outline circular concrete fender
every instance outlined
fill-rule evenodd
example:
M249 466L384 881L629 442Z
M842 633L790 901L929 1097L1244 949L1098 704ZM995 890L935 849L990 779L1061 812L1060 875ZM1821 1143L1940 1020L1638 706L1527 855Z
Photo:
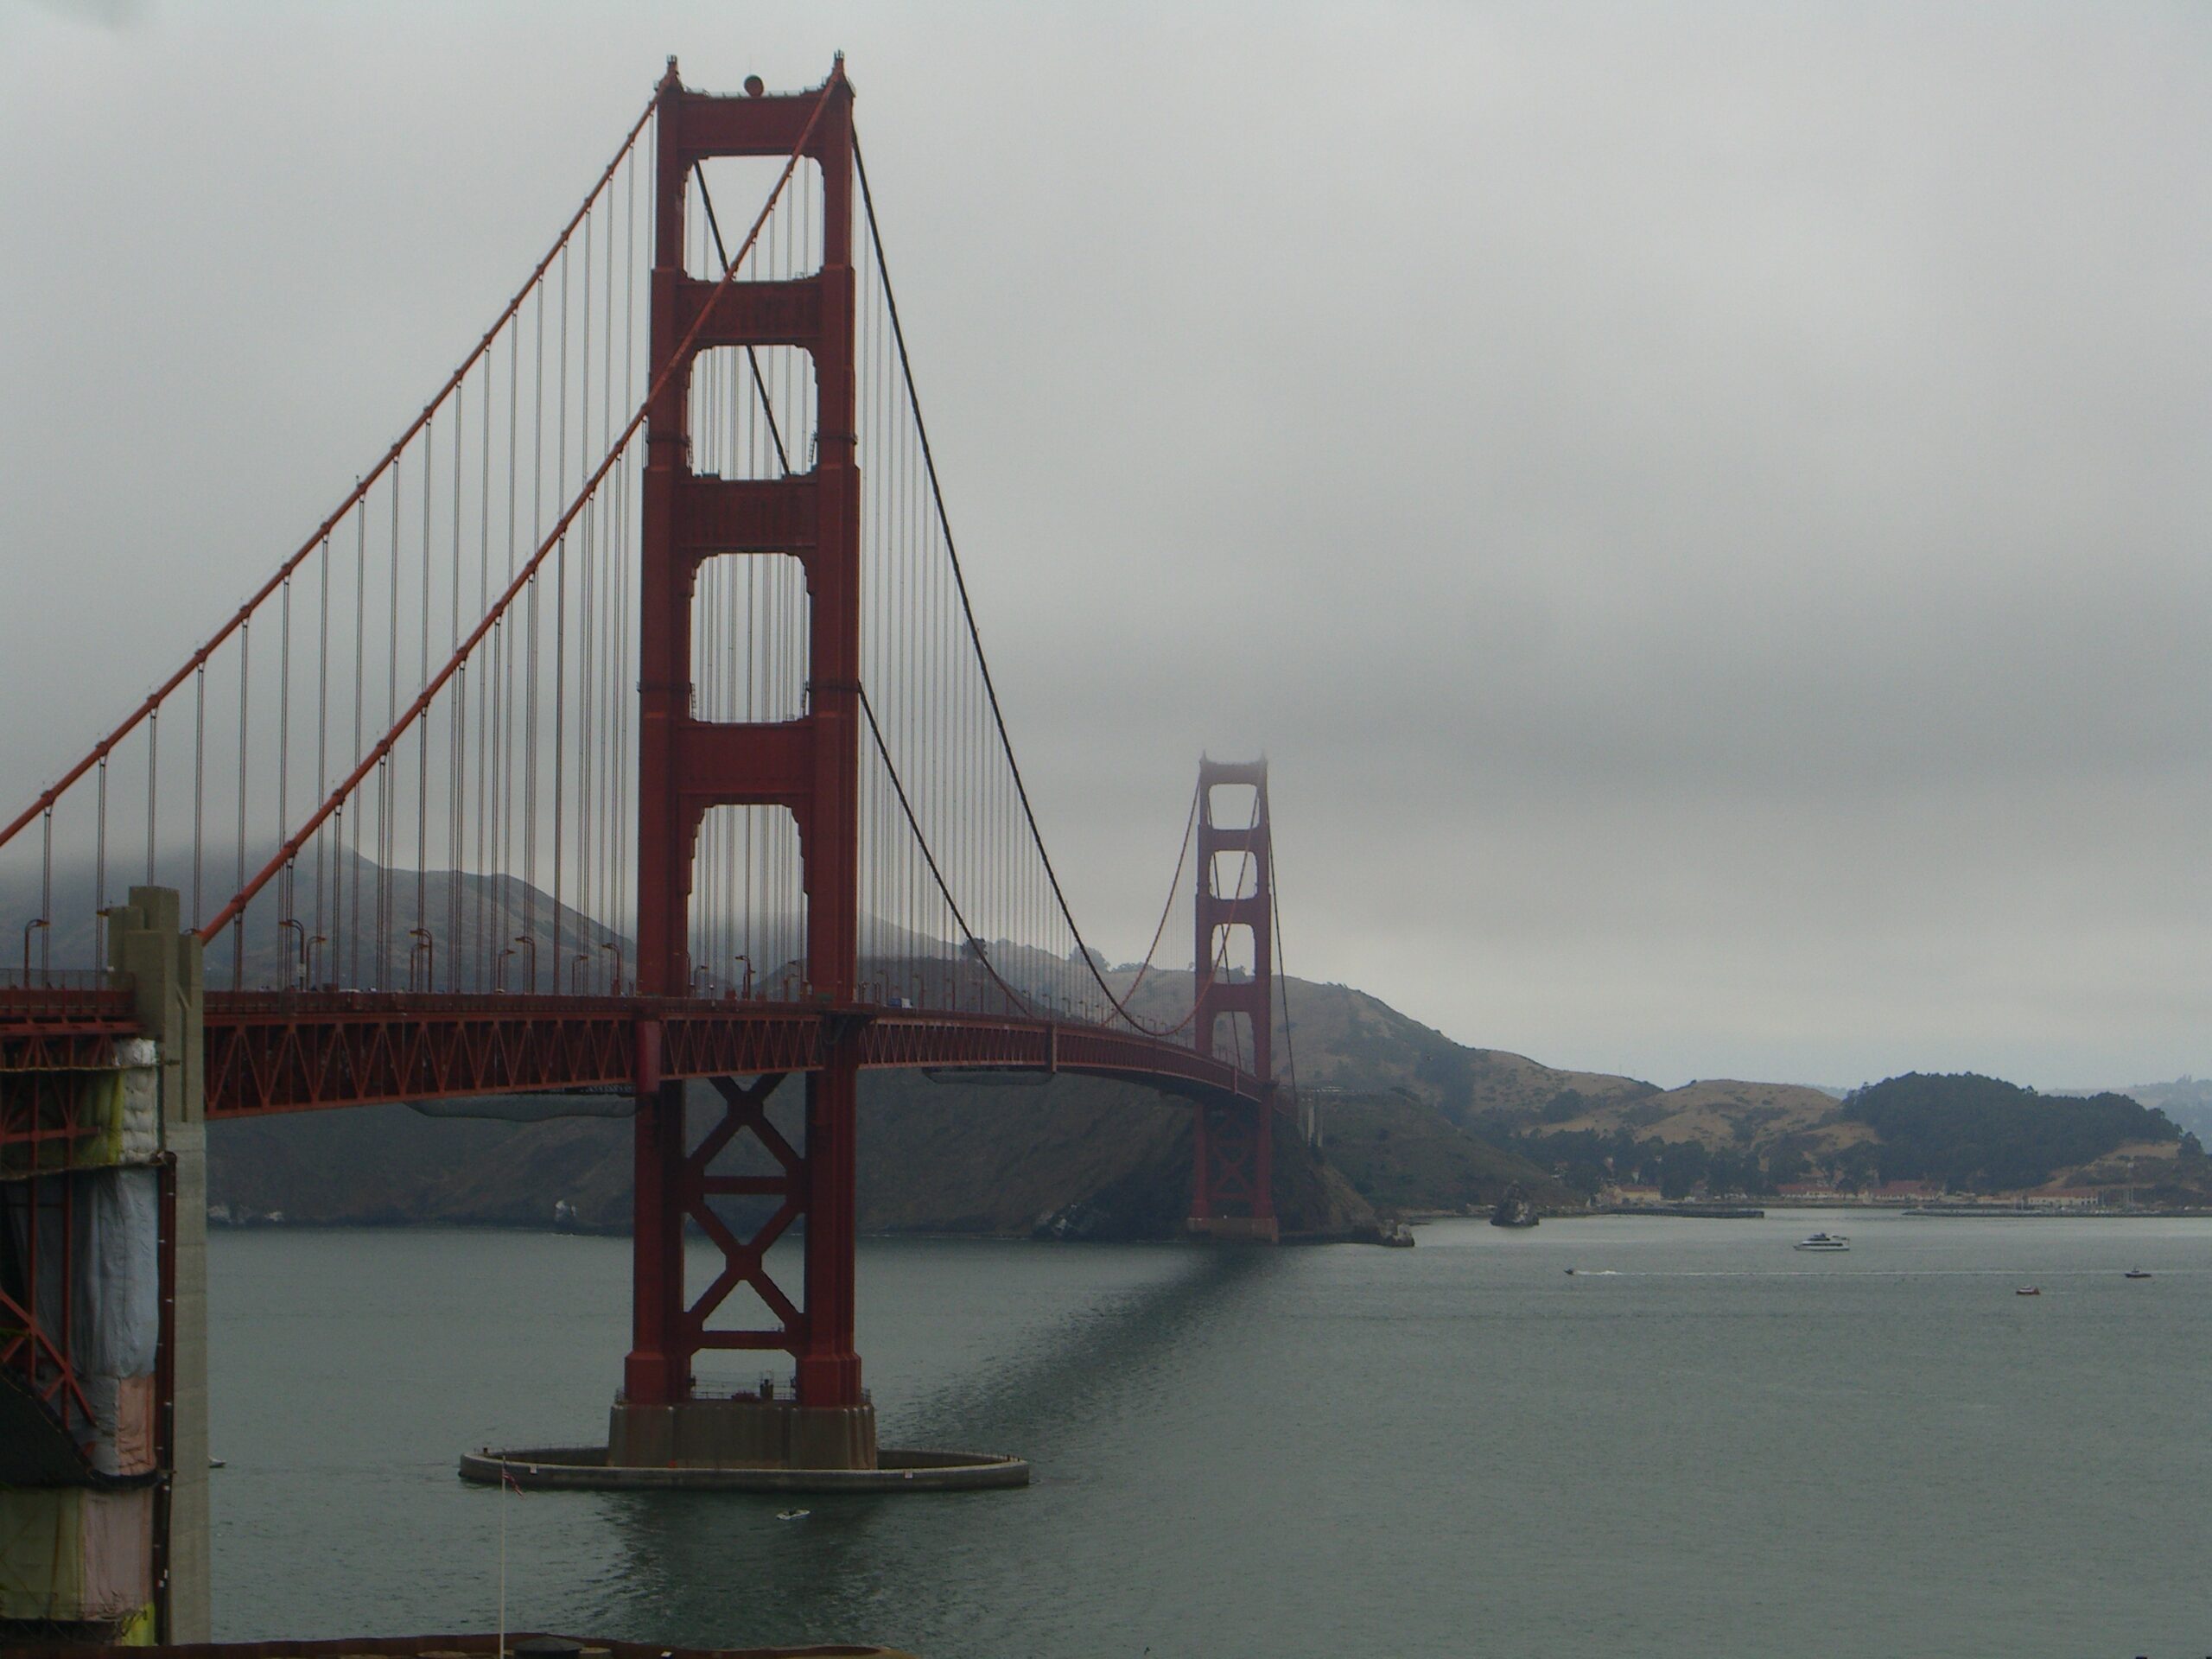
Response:
M498 1484L504 1479L524 1490L631 1491L669 1490L828 1495L954 1491L1027 1486L1032 1474L1027 1460L1007 1455L926 1449L885 1448L874 1470L815 1470L776 1468L653 1467L608 1465L604 1446L486 1449L461 1456L457 1471L462 1479L481 1484Z

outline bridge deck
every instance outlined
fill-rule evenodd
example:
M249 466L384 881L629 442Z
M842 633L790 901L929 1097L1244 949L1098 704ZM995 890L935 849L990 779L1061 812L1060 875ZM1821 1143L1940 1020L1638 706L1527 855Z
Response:
M1106 1027L984 1014L730 1001L344 993L209 993L206 1007L206 1097L211 1119L376 1103L579 1088L631 1088L660 1080L816 1070L830 1033L858 1027L863 1066L1062 1072L1121 1078L1192 1097L1260 1101L1262 1089L1249 1073L1169 1041ZM127 991L0 992L0 1072L79 1069L113 1065L113 1043L137 1033Z

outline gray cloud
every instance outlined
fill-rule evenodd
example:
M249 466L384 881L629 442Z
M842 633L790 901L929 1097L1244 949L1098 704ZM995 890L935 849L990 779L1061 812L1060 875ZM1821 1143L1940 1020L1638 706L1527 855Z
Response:
M843 46L962 544L1058 855L1109 951L1135 952L1150 932L1198 750L1271 753L1293 969L1362 984L1464 1039L1672 1079L1735 1071L1846 1082L1913 1065L1970 1065L2053 1084L2202 1071L2212 897L2198 848L2212 804L2206 495L2212 23L2192 8L1441 6L819 9L740 20L728 10L154 9L120 33L0 6L0 652L40 709L0 736L4 773L25 796L303 534L474 338L596 171L672 48L695 85L811 84ZM124 617L137 641L106 664L86 648Z

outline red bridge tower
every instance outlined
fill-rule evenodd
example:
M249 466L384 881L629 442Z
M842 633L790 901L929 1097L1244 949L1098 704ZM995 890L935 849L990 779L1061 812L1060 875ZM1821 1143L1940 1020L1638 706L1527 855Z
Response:
M1199 1107L1195 1118L1192 1230L1216 1236L1276 1240L1277 1226L1272 1199L1274 1086L1272 1080L1273 914L1271 846L1266 762L1231 763L1201 759L1197 837L1198 884L1195 905L1196 1046L1200 1054L1216 1054L1218 1021L1241 1014L1249 1023L1249 1064L1260 1085L1260 1104L1211 1101ZM1248 825L1220 825L1214 818L1214 791L1233 785L1249 785L1255 792ZM1247 930L1251 949L1250 976L1231 977L1230 944L1237 928ZM1228 1058L1247 1064L1233 1027ZM1229 891L1223 891L1220 855L1229 855ZM1248 893L1241 879L1248 872L1252 877Z
M685 996L691 975L686 920L698 830L711 807L764 804L789 810L799 836L806 903L805 994L823 1007L817 1069L807 1071L804 1145L796 1150L768 1122L762 1110L775 1075L745 1087L718 1078L725 1115L695 1150L689 1146L682 1084L659 1078L659 1036L648 1005L639 1029L632 1347L611 1437L612 1462L784 1461L815 1467L874 1467L875 1438L854 1341L855 1115L860 1053L855 1020L825 1011L854 1005L857 944L861 482L855 450L853 98L840 60L826 88L798 95L709 96L683 88L672 63L659 106L650 331L653 381L642 506L638 989L643 998ZM809 596L806 711L788 722L712 723L692 716L691 608L700 565L721 556L779 556L798 560ZM684 270L686 183L696 162L725 156L788 159L796 150L820 170L821 262L814 275L779 281L702 282ZM815 376L817 431L790 435L794 458L814 454L812 467L777 480L725 480L693 471L688 419L692 361L707 349L776 345L807 353ZM782 1351L793 1357L796 1402L696 1402L692 1363L702 1350ZM719 1246L724 1266L695 1300L684 1288L683 1225L689 1217ZM804 1299L795 1303L766 1270L767 1247L804 1218ZM760 1179L709 1176L711 1159L746 1132L766 1147L779 1173ZM749 1238L737 1238L708 1203L723 1194L776 1198L775 1211ZM765 1330L709 1327L715 1311L741 1286L751 1288L777 1322Z

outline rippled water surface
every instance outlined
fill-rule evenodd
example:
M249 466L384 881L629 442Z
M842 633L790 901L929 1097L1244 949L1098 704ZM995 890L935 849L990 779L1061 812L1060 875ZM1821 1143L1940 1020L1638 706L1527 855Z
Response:
M1026 1492L809 1501L804 1520L778 1521L788 1501L718 1495L505 1497L458 1483L453 1458L468 1446L598 1440L627 1337L627 1241L461 1231L221 1231L211 1241L217 1635L225 1638L491 1629L497 1620L503 1512L510 1620L521 1626L719 1646L862 1639L952 1656L1470 1654L2075 1656L2212 1652L2212 1222L1954 1221L1802 1213L1763 1222L1555 1220L1526 1234L1454 1222L1420 1230L1420 1248L1249 1250L873 1240L861 1245L861 1345L886 1441L1020 1452L1039 1475ZM1849 1255L1794 1254L1791 1240L1820 1225L1852 1234Z

